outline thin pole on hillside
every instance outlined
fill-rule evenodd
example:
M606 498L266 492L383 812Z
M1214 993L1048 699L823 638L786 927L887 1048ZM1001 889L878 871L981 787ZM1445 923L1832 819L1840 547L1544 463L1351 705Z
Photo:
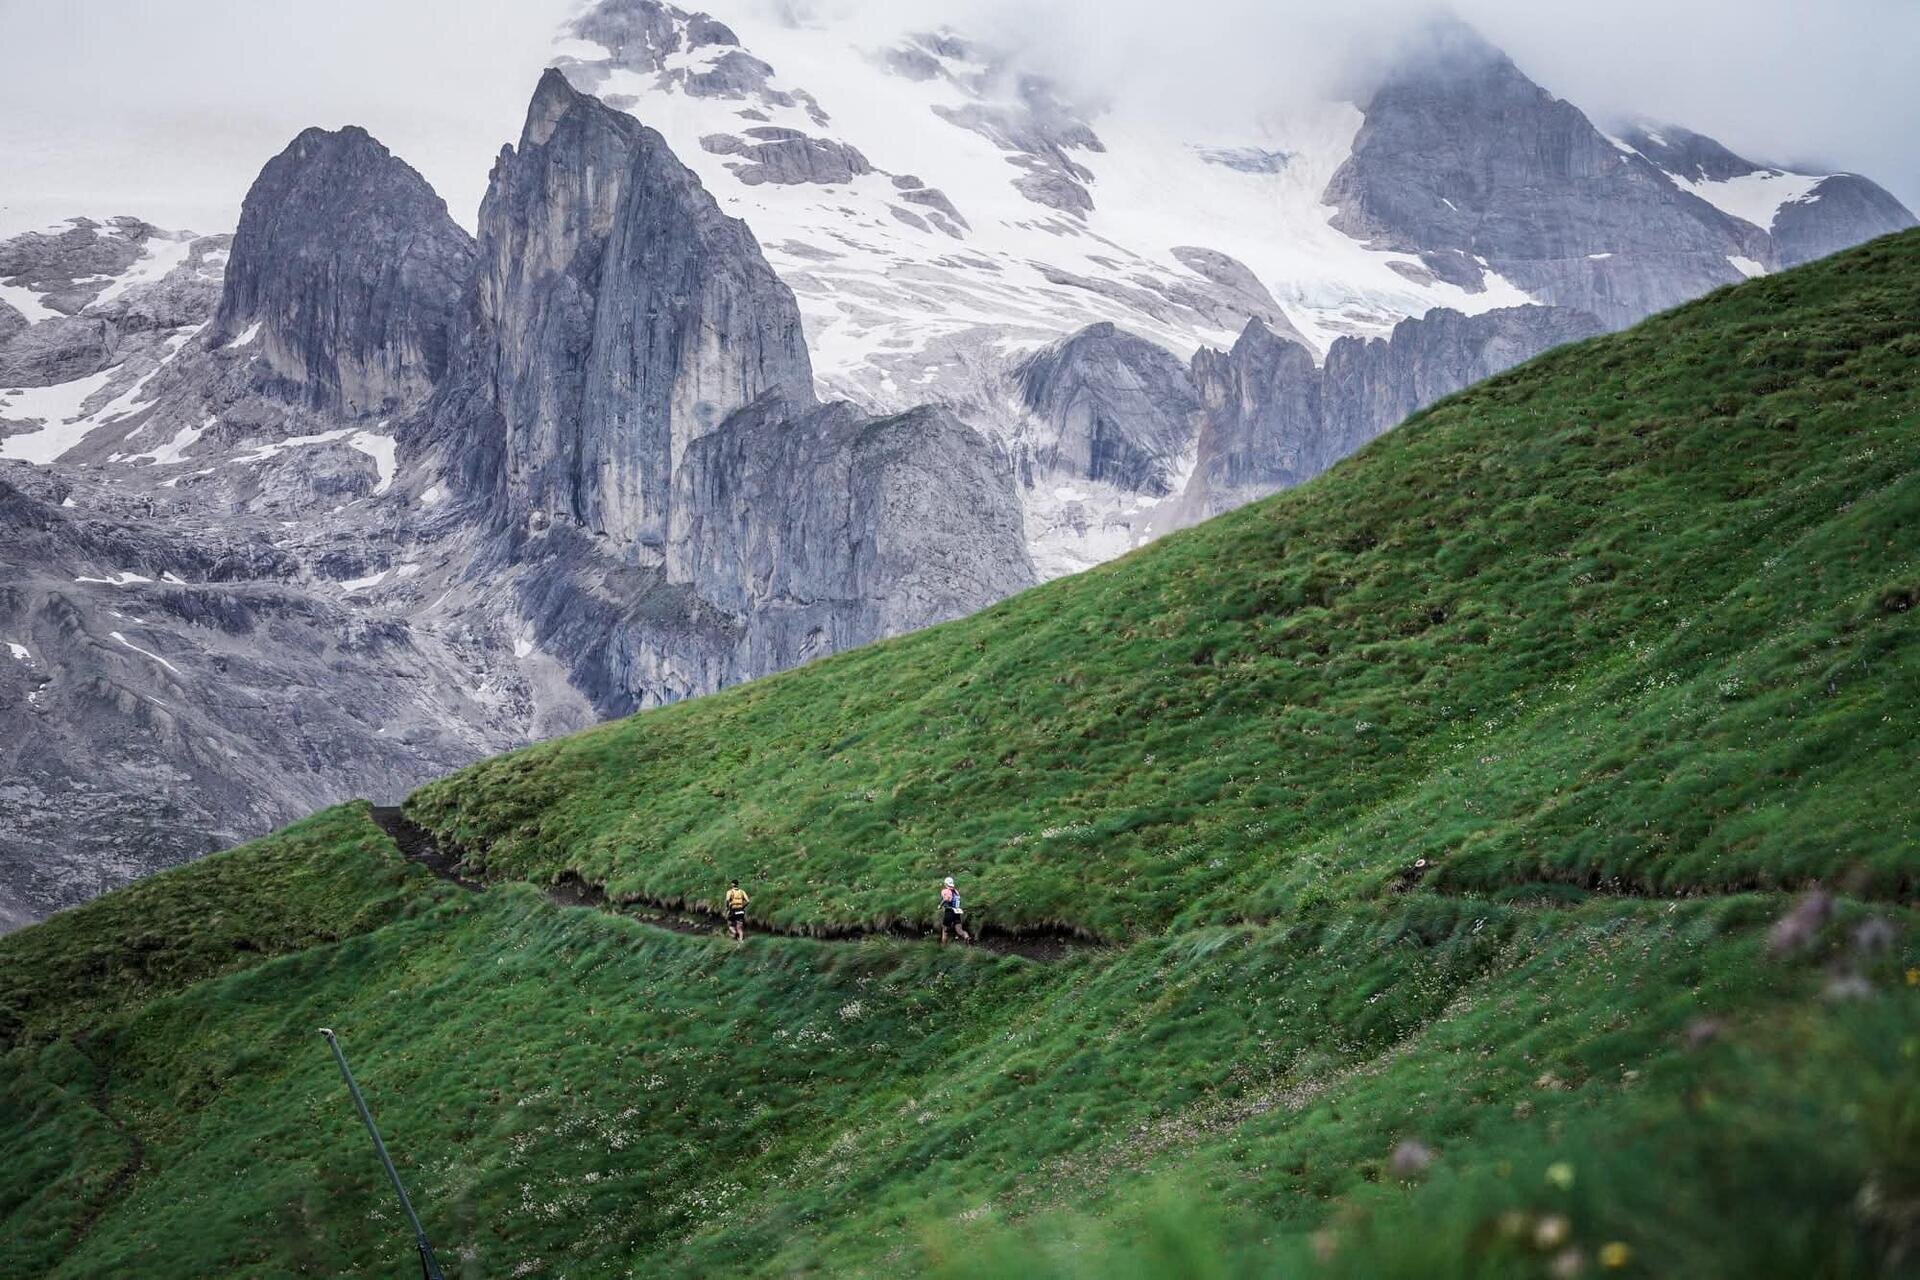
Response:
M371 1138L376 1151L414 1233L422 1267L423 1280L445 1280L422 1224L415 1211L352 1073L334 1031L328 1028L320 1028L319 1032L329 1045L358 1114Z

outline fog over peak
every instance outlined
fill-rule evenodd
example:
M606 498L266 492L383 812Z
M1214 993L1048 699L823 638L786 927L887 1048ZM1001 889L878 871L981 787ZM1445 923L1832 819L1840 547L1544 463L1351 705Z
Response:
M800 22L852 20L953 29L1015 52L1023 67L1055 79L1079 100L1097 102L1119 93L1153 104L1193 128L1222 127L1303 99L1363 96L1385 68L1415 54L1431 54L1437 28L1458 52L1462 25L1504 53L1545 89L1582 107L1603 128L1641 120L1679 123L1758 161L1865 172L1913 205L1920 202L1920 150L1911 143L1920 126L1920 4L1898 0L1615 0L1597 5L1543 4L1531 0L1189 0L883 0L749 0Z
M556 26L579 6L572 0L296 0L267 7L248 0L96 0L86 5L0 0L0 27L11 55L0 92L0 231L71 212L128 212L208 231L228 225L259 164L307 125L361 124L429 177L459 220L470 226L493 154L513 135ZM1548 90L1579 105L1605 127L1635 116L1680 123L1759 161L1861 171L1920 206L1920 6L1905 0L1618 0L1602 5L1541 5L1535 0L1456 0L1452 10ZM795 22L846 21L875 32L948 27L1011 51L1019 67L1054 78L1075 101L1144 104L1197 135L1245 130L1247 121L1305 99L1355 95L1407 46L1407 34L1446 10L1422 0L858 0L712 0L723 20L746 4Z

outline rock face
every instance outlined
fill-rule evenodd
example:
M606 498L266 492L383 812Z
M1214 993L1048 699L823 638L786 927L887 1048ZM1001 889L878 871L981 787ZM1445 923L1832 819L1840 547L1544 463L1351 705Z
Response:
M1204 496L1197 513L1212 514L1261 495L1304 482L1338 459L1327 430L1321 374L1310 351L1297 342L1281 339L1259 322L1250 322L1229 352L1201 349L1192 360L1192 377L1207 411L1198 447L1199 461L1188 491Z
M1252 324L1228 353L1203 350L1194 359L1194 378L1208 409L1197 465L1183 502L1185 519L1201 519L1312 478L1406 417L1442 398L1555 347L1605 331L1593 315L1562 308L1507 308L1472 316L1441 309L1398 325L1389 339L1342 339L1333 346L1323 367L1315 368L1307 350Z
M1009 468L975 431L931 410L877 421L847 405L817 406L797 307L743 223L727 217L655 133L548 72L536 92L519 146L502 154L481 212L480 259L448 379L420 419L416 435L454 489L486 513L495 558L544 646L567 664L574 684L607 713L657 704L976 609L1032 582Z
M1920 225L1912 214L1895 197L1870 180L1855 174L1836 174L1820 180L1805 197L1784 203L1776 214L1771 229L1777 263L1782 268L1810 262L1876 237Z
M1012 376L1025 405L1048 429L1021 450L1022 482L1031 485L1053 475L1067 475L1158 497L1171 492L1198 428L1200 403L1184 365L1163 348L1101 322L1035 354L1016 367Z
M876 420L843 403L804 410L770 399L732 418L723 429L693 443L675 477L675 508L668 574L743 623L736 668L743 674L769 671L875 639L961 616L1031 585L1034 579L1009 466L981 436L943 409L927 408Z
M556 70L539 82L518 148L503 152L481 211L480 262L454 377L435 409L436 434L461 464L455 474L482 487L508 522L561 517L601 537L637 563L658 564L664 552L672 471L688 446L765 393L811 403L811 370L792 293L772 275L745 224L725 216L655 132L573 89Z
M313 407L362 416L388 414L423 396L446 368L449 323L473 264L474 245L422 177L363 130L351 126L337 131L307 129L265 167L245 200L211 334L216 345L235 340L258 324L268 366L294 396ZM346 224L357 229L352 237L339 234Z
M1651 162L1612 143L1576 108L1534 85L1503 55L1458 21L1438 20L1365 105L1365 121L1350 156L1327 187L1326 200L1340 209L1333 225L1374 245L1417 254L1435 275L1477 290L1487 269L1499 273L1546 303L1586 310L1617 327L1744 277L1729 257L1764 258L1764 237L1676 187Z
M1388 339L1341 339L1320 365L1301 342L1276 335L1255 318L1227 352L1202 348L1187 367L1146 341L1099 324L1027 361L1012 376L1013 387L1036 428L1022 463L1028 491L1066 479L1106 485L1149 505L1137 527L1151 534L1194 522L1311 479L1407 416L1445 396L1559 345L1605 331L1595 316L1563 308L1518 307L1469 316L1442 308L1400 324ZM1151 500L1168 497L1168 477L1181 480L1177 495L1154 506ZM1126 446L1091 447L1099 441L1124 441Z
M1321 470L1358 449L1380 433L1428 405L1556 347L1607 331L1595 316L1565 307L1504 308L1470 317L1444 308L1398 325L1389 339L1344 339L1334 345L1322 370L1326 441Z

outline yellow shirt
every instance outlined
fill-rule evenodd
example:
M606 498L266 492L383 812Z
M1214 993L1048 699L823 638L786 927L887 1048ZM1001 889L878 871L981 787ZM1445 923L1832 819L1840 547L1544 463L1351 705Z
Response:
M728 910L737 910L744 909L748 903L748 896L741 888L733 887L728 890L725 900Z

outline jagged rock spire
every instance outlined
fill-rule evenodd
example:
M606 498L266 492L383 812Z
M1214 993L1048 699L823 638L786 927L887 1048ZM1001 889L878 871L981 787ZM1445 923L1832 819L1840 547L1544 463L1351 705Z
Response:
M257 325L268 367L290 395L316 408L371 415L391 413L425 396L447 365L448 327L473 264L474 245L424 179L360 127L307 130L264 167L245 199L211 333L215 344L235 341Z

